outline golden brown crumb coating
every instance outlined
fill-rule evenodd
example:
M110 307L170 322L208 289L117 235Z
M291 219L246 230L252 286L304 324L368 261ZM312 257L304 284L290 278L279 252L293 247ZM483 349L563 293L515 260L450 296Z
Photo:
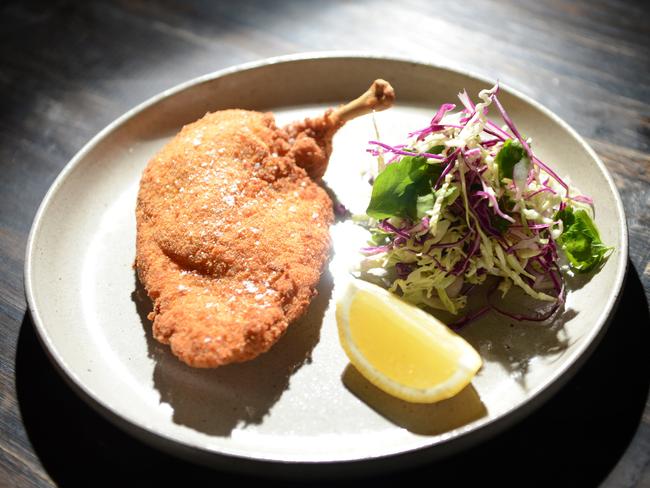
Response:
M333 220L332 202L324 190L310 178L291 152L292 137L276 126L272 115L242 110L226 110L210 114L185 127L149 163L142 176L136 211L137 227L136 267L141 281L155 306L150 316L155 339L170 345L173 353L190 366L212 367L251 359L270 348L286 330L288 324L304 313L313 295L329 253L329 226Z

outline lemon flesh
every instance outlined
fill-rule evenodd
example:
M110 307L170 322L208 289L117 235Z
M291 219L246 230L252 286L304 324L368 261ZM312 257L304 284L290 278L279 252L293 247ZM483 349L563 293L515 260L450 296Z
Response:
M340 341L350 361L364 377L383 391L406 401L421 403L431 403L451 397L468 385L482 364L479 354L463 339L434 317L413 305L405 302L395 295L375 285L354 279L337 304L337 319Z

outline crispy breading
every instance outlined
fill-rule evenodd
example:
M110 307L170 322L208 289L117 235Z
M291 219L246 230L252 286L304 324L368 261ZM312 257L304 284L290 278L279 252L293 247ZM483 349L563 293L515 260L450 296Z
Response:
M138 235L136 264L139 276L154 304L150 318L154 323L154 337L164 343L169 343L174 354L191 366L208 367L251 359L271 347L291 322L304 312L315 292L321 271L328 257L329 243L328 227L333 221L332 203L326 192L286 155L289 146L287 133L275 127L273 115L239 110L227 110L210 114L186 127L151 160L142 177L137 208Z
M153 322L153 335L158 341L170 345L173 354L193 367L212 367L249 360L266 351L282 336L289 324L304 313L310 302L329 254L329 227L333 220L332 202L323 188L316 182L324 173L330 156L334 134L347 120L375 109L381 110L390 106L394 98L393 90L384 80L377 80L363 96L336 110L328 110L320 117L291 124L285 128L277 127L272 114L237 109L218 111L184 127L148 164L141 179L136 211L137 234L136 265L138 276L154 305L149 317Z

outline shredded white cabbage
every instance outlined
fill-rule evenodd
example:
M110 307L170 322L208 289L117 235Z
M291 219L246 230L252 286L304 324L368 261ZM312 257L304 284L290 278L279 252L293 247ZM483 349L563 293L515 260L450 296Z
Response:
M546 172L532 153L532 139L523 140L504 113L503 118L509 123L500 127L489 120L487 113L498 92L498 85L479 93L480 102L473 106L465 94L458 95L466 109L456 113L448 113L430 127L414 133L402 148L412 153L427 153L430 148L444 146L441 156L443 160L428 158L428 164L441 166L446 172L443 178L433 177L430 182L430 190L417 196L417 217L394 217L384 221L371 219L366 223L373 232L374 240L370 244L380 251L364 259L358 270L362 278L380 280L385 286L405 299L420 306L446 310L455 314L465 307L467 300L466 287L484 283L488 276L500 277L499 290L504 296L514 284L533 298L544 301L557 301L560 291L556 289L554 295L540 291L540 284L553 287L556 280L548 274L557 271L555 242L564 232L563 222L556 217L559 210L567 206L591 210L590 199L581 196L576 188ZM509 143L513 156L501 152ZM400 231L395 233L386 223Z

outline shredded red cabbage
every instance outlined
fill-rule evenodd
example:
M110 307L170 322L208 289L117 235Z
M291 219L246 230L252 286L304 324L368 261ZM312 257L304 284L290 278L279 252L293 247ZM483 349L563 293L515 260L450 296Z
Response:
M446 158L438 154L433 154L424 152L420 153L404 150L398 147L385 144L378 141L369 141L369 145L370 144L376 145L384 149L397 155L410 156L423 156L430 159L438 159L442 160ZM367 151L376 156L379 154L379 151L375 149L368 149Z
M558 264L558 245L555 240L561 230L561 221L548 212L548 202L552 202L556 211L565 209L572 201L591 206L594 199L584 195L569 196L570 186L535 155L529 141L523 137L499 99L498 82L493 88L480 94L482 102L476 105L464 90L457 95L464 109L456 116L449 113L457 107L449 102L441 105L426 127L407 134L415 141L410 144L391 145L378 141L368 141L372 147L366 150L374 155L389 153L393 155L389 164L406 156L424 157L441 169L439 175L430 181L429 208L425 207L426 215L419 219L396 218L379 220L373 225L387 235L387 243L361 249L364 254L374 258L385 253L396 278L403 281L400 293L408 293L405 287L410 279L421 279L423 273L413 274L421 261L430 268L432 262L449 284L449 297L456 299L459 292L465 297L469 289L478 284L490 274L511 281L534 298L546 300L552 305L542 313L530 315L507 310L492 298L497 286L487 292L488 304L454 322L451 327L460 328L492 311L519 321L543 322L552 317L564 302L565 288ZM502 178L500 165L497 180L493 180L499 152L513 143L506 141L516 141L519 154L511 161L508 175ZM439 154L417 151L428 139L439 145L444 141L446 148ZM454 228L453 238L436 237L435 229L441 219L447 220L442 229ZM505 125L501 127L487 117L490 103L495 106ZM526 164L527 177L522 178L519 164L522 150L532 164ZM448 203L444 200L450 193L439 194L444 182L445 193L451 188L455 193ZM497 260L497 253L501 260L500 269L489 263ZM462 288L454 277L463 277ZM559 187L563 188L566 196L559 195ZM552 290L551 295L540 290ZM512 173L515 166L520 173ZM524 179L527 188L521 187ZM418 199L418 216L421 211Z

